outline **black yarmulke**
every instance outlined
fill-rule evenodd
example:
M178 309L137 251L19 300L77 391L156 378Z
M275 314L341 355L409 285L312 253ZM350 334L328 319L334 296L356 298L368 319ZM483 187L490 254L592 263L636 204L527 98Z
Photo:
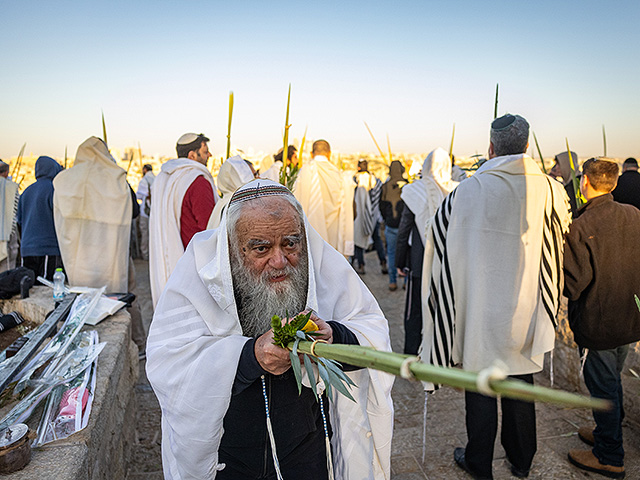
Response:
M505 129L511 125L515 122L516 118L515 116L510 114L505 115L497 118L493 121L491 125L491 129L496 131Z

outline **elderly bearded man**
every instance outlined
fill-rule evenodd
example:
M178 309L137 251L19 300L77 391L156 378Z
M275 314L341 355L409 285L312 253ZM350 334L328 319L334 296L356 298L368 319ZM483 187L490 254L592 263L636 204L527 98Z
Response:
M270 180L257 179L235 191L218 229L197 234L178 263L158 304L149 334L147 373L162 408L163 466L166 479L216 478L221 479L278 478L274 465L278 460L283 479L328 479L325 435L321 409L307 386L299 396L287 351L275 346L269 318L275 314L282 316L312 309L322 337L330 343L355 343L390 352L388 325L376 301L343 256L326 243L309 224L299 204L288 189ZM347 373L357 385L351 392L356 402L335 394L323 402L328 419L335 479L389 479L393 413L390 392L393 381L391 375L367 369L354 369ZM267 433L267 407L273 427L273 441ZM277 446L273 455L272 440Z

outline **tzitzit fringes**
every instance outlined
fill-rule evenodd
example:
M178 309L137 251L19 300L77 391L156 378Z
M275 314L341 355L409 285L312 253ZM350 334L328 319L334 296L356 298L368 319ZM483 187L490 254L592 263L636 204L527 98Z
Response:
M283 480L280 470L279 463L277 456L275 441L273 430L270 418L268 399L266 391L266 384L264 375L261 376L263 394L265 405L267 427L272 453L276 475L278 480Z
M324 409L324 405L322 395L320 395L319 398L321 413L323 422L323 426L325 434L326 456L327 460L328 480L334 480L334 475L332 458L330 441L328 432L328 428L326 416Z
M554 352L552 349L550 352L550 387L554 387Z
M589 348L584 348L582 356L580 360L580 369L579 376L584 379L584 368L587 358L589 352Z
M424 397L423 420L423 432L422 459L422 463L425 464L426 450L426 444L427 422L427 401L429 393L426 391L424 391Z

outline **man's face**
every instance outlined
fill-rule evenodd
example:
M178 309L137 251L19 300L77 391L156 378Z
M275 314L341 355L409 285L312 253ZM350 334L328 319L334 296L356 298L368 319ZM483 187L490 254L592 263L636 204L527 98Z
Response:
M208 145L206 142L202 142L201 146L198 150L194 151L195 155L194 160L206 166L207 166L208 159L212 156L208 149Z
M286 287L293 271L297 266L303 251L302 244L305 240L303 230L297 213L293 206L285 199L273 197L263 201L255 207L244 209L236 225L236 236L240 251L245 267L256 277L262 277L270 287L278 291Z
M554 165L550 171L549 174L554 177L562 177L562 172L558 161L556 161Z

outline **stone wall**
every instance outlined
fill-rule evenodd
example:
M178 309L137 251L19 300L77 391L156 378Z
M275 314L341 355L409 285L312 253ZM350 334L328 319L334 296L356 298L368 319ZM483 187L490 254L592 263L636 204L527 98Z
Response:
M98 376L92 410L87 427L74 435L33 450L31 463L22 470L4 477L13 480L42 479L48 478L60 480L106 480L125 478L125 469L135 437L135 393L134 388L138 378L138 366L137 349L131 340L130 314L123 310L108 318L95 327L85 326L85 330L94 328L98 331L100 342L108 342L98 358ZM44 287L34 287L30 298L24 300L16 299L5 300L1 306L3 312L16 310L32 320L41 322L53 306L51 289ZM3 408L0 415L4 415L8 408Z

